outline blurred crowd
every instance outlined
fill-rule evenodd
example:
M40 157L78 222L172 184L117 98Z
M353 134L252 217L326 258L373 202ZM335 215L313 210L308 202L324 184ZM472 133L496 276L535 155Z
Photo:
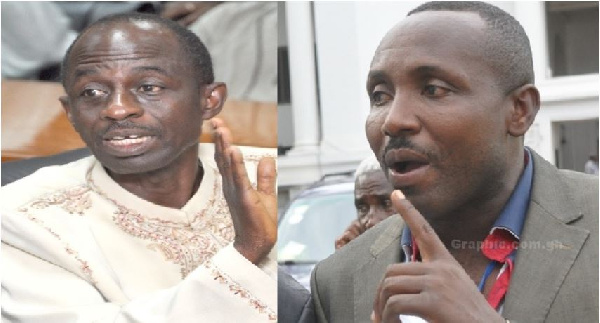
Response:
M277 42L277 21L276 2L214 2L210 1L196 2L175 1L171 2L72 2L3 2L1 11L2 43L2 78L53 81L60 80L60 65L66 51L81 30L101 18L112 14L132 12L155 14L174 20L190 29L202 39L212 56L216 79L227 84L229 97L238 100L270 102L276 102L277 71L275 58Z

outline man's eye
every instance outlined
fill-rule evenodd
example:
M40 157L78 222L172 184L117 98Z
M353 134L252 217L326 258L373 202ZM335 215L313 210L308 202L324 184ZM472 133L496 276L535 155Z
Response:
M376 91L371 94L371 101L372 105L376 106L380 106L384 105L392 100L391 96L384 92L380 91Z
M361 204L363 205L358 205L357 207L358 213L362 215L363 214L367 214L369 210L369 209L368 205Z
M388 210L392 209L393 205L390 199L385 199L384 202L384 207Z
M139 91L143 92L152 93L156 93L162 90L163 88L163 87L155 85L146 84L139 86Z
M97 97L105 94L107 92L97 89L86 89L82 91L81 96L88 97Z
M450 90L446 88L435 85L429 84L423 88L422 93L423 95L431 97L441 97L446 95L450 93Z

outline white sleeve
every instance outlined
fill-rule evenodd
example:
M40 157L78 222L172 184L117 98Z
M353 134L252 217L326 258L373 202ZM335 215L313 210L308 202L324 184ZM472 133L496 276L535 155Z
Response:
M265 262L256 266L239 254L231 244L221 250L209 261L196 269L180 282L171 288L154 292L122 303L108 301L95 284L89 282L68 270L7 244L2 243L2 322L50 323L57 322L139 322L149 323L160 322L265 322L276 321L277 303L276 263L274 250Z

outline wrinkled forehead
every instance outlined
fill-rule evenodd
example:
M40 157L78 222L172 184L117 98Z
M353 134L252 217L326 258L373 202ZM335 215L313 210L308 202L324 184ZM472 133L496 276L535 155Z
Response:
M389 50L419 47L442 54L454 51L481 51L485 40L486 23L477 13L471 12L437 11L426 11L413 14L407 17L399 23L394 26L384 37L381 41L375 53L373 61L375 62L381 54Z
M387 179L383 171L378 169L379 170L374 170L363 173L357 176L355 182L355 190L376 189L380 191L387 192L388 194L392 192L393 188Z
M157 56L164 55L170 55L174 52L179 54L180 45L174 33L166 27L154 22L134 20L105 23L95 26L88 30L76 41L71 50L67 63L71 65L79 63L83 59L97 55L106 56L136 54L137 53L151 53Z

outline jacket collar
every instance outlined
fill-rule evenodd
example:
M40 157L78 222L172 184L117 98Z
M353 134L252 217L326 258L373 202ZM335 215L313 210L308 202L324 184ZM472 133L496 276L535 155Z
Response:
M558 291L581 249L590 232L572 225L584 216L571 197L572 192L563 181L560 172L536 153L532 153L534 164L534 175L529 209L522 234L521 246L515 260L515 270L513 274L505 302L503 315L510 319L528 321L544 321L556 296Z

